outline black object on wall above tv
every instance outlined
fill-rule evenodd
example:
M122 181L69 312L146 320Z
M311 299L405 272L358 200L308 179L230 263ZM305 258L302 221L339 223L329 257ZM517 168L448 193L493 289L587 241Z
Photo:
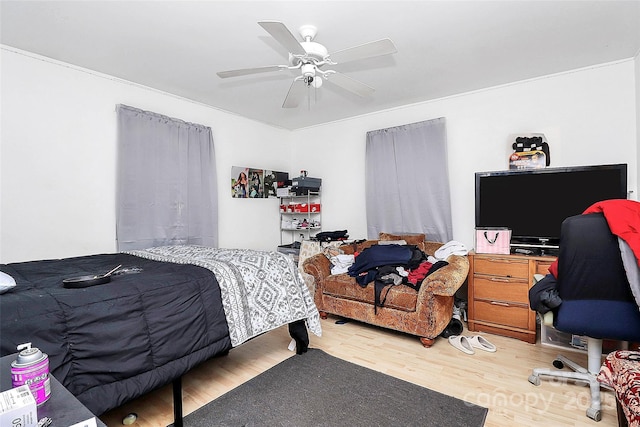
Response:
M543 248L548 246L557 247L559 240L561 223L567 217L580 214L593 203L609 199L627 199L627 164L614 164L610 165L586 166L481 172L475 173L475 227L509 227L512 231L512 248L523 247Z

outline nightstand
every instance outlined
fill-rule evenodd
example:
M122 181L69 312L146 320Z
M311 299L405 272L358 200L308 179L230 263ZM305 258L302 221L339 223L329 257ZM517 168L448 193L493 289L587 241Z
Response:
M37 408L38 419L47 416L53 420L51 427L58 427L69 426L95 417L96 427L107 427L104 423L93 414L79 401L52 375L50 375L51 395L49 399ZM4 391L12 388L11 375L11 364L16 358L16 354L5 356L0 359L0 390Z

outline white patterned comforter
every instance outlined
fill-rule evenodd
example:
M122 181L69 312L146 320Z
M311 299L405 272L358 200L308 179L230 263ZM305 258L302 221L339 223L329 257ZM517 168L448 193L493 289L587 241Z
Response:
M282 253L244 249L221 249L191 245L179 245L177 246L164 246L126 252L133 255L158 261L197 265L208 269L214 273L221 288L223 307L225 312L232 344L235 347L256 336L297 320L306 319L307 328L317 336L321 336L321 328L318 311L311 295L292 259Z

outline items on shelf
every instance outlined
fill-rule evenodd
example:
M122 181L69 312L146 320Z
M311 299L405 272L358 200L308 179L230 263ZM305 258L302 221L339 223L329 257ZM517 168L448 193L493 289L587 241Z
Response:
M287 241L295 242L298 237L300 241L312 239L321 229L320 213L321 215L320 191L321 179L308 177L303 174L300 177L292 179L290 188L284 189L279 192L280 202L279 208L280 216L281 246Z
M288 206L284 204L280 205L280 212L299 213L305 213L310 212L314 213L316 212L320 212L321 207L320 203L313 203L309 204L305 203L289 202Z
M297 219L293 218L294 219L283 219L281 222L281 230L289 230L312 229L319 229L321 226L320 222L315 220L309 221L305 218L301 221Z
M319 192L320 190L322 180L319 178L314 178L306 176L300 176L292 179L291 189L290 190L292 194L299 195L305 195L311 192Z
M514 151L509 158L509 169L520 169L543 168L550 165L550 154L549 145L544 134L528 134L528 136L520 136L516 137L512 145Z

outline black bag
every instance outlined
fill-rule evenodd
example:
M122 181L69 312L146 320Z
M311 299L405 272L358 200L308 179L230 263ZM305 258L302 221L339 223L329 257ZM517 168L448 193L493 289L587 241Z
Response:
M339 240L344 240L348 238L348 234L347 230L340 230L342 231L320 232L314 236L318 241L325 242Z
M555 277L551 274L547 274L539 281L532 286L529 291L529 296L530 308L535 311L544 314L556 308L563 303L559 295L557 288L557 282Z

